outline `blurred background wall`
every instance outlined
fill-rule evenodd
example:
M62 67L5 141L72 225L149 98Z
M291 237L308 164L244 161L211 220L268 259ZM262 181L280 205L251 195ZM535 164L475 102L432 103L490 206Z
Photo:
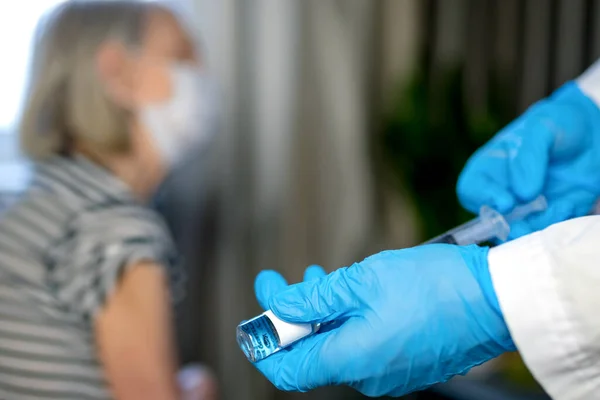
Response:
M201 360L217 368L226 399L246 399L291 398L295 396L276 393L243 357L235 342L235 327L239 322L260 312L253 295L253 279L262 268L278 269L292 282L300 280L305 266L316 262L331 270L349 264L384 246L387 226L379 221L382 198L377 189L377 179L373 162L374 137L368 133L376 130L383 86L392 82L392 69L403 68L408 71L404 56L391 58L385 84L380 72L380 50L376 44L380 34L381 4L367 1L296 1L292 0L224 1L196 0L190 20L202 38L210 67L221 80L226 110L223 126L211 148L188 164L167 185L157 205L169 219L187 260L189 279L188 298L179 320L183 361ZM401 246L414 242L411 213L398 212L404 223L397 233ZM350 398L357 395L347 390L326 390L310 398ZM408 39L393 40L409 54L416 50ZM410 14L404 14L405 26L416 25ZM180 9L190 17L189 4L179 2ZM406 2L407 12L415 14L414 2ZM399 200L394 208L403 208Z
M348 265L379 249L408 247L469 217L457 205L453 190L457 174L471 152L514 116L589 65L600 53L600 7L600 1L563 0L193 0L194 16L205 44L210 65L223 84L227 112L223 128L206 157L199 157L188 179L180 179L190 194L190 181L197 182L196 201L183 196L193 211L180 207L180 230L191 275L190 294L182 330L184 359L200 359L216 367L226 399L354 398L352 391L328 390L308 395L281 394L272 389L244 359L234 340L235 324L260 312L253 296L253 279L262 268L281 270L291 283L300 280L305 266L317 262L329 270Z

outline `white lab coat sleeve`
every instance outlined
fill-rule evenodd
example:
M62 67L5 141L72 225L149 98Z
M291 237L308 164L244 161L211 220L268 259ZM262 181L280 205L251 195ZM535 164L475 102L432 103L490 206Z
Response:
M490 271L500 306L514 341L526 364L543 387L556 400L585 400L600 399L600 216L588 216L559 223L546 229L491 249L488 256Z
M598 60L583 73L576 81L579 87L589 98L593 100L596 105L600 106L600 60Z

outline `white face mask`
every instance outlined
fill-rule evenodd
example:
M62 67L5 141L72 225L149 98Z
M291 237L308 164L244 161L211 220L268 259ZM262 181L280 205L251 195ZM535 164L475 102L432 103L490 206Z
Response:
M162 102L145 105L140 110L140 119L154 140L160 154L167 166L171 168L177 164L192 150L198 150L200 146L207 143L211 137L216 132L219 114L219 106L217 88L216 84L197 67L191 64L175 63L169 67L172 86L172 94L171 98Z

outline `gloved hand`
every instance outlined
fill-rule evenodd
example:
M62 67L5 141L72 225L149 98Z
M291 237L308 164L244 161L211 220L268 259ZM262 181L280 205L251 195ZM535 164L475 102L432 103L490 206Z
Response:
M314 279L287 287L282 277L271 271L259 275L255 286L258 302L284 320L297 323L323 323L321 331L256 364L257 368L279 389L289 391L307 391L324 385L348 385L369 396L391 395L398 396L441 382L514 348L493 289L487 265L487 248L443 245L431 245L403 250L382 252L350 267L341 269L319 279Z
M548 98L539 102L506 127L471 157L458 180L457 191L459 201L467 209L477 214L481 205L489 205L503 213L508 211L516 205L530 201L543 193L548 201L548 208L545 212L531 216L524 221L512 223L510 240L567 219L587 214L593 207L595 200L600 194L600 110L579 88L573 81L565 85Z

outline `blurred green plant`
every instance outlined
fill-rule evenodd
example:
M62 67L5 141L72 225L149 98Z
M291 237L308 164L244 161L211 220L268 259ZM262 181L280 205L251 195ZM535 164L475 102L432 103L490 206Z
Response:
M387 173L402 190L409 193L420 217L423 239L431 238L470 219L473 215L464 210L458 202L455 189L458 176L470 155L515 117L514 100L510 94L511 79L491 78L486 103L471 107L467 105L461 68L449 68L433 80L422 73L416 74L406 85L400 86L392 96L393 101L384 121L383 141L384 167ZM505 356L500 374L515 385L529 389L538 387L518 355L514 354Z
M507 108L496 90L491 89L488 104L479 105L475 111L466 106L462 73L460 68L450 68L431 83L424 74L420 73L392 94L392 103L384 123L383 143L385 158L385 167L396 183L409 192L417 208L421 220L423 239L435 236L473 217L461 208L456 198L455 189L457 178L469 156L497 132L509 119Z

